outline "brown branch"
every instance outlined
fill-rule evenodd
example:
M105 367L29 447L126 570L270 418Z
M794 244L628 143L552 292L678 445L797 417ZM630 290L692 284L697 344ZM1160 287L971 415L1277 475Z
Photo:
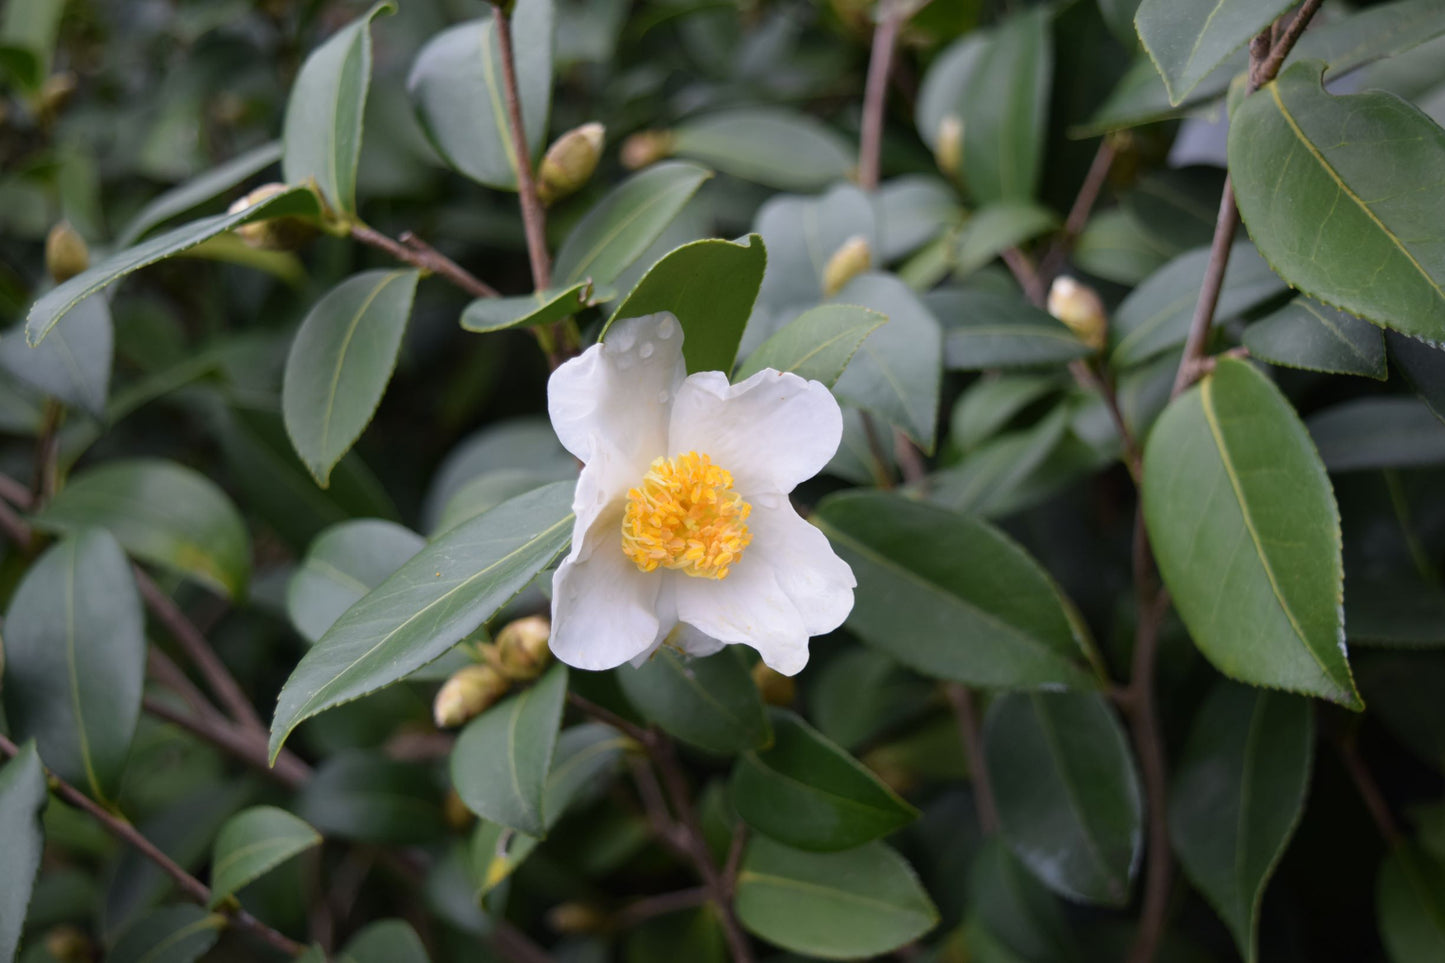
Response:
M1107 375L1082 358L1069 363L1069 368L1075 380L1080 386L1099 394L1104 401L1107 410L1124 447L1125 462L1136 487L1142 482L1142 450L1135 436L1125 421L1114 386Z
M642 745L646 745L653 736L651 731L628 720L614 712L570 690L566 695L568 703L598 721L617 729Z
M881 145L888 83L902 17L899 5L893 0L881 0L879 7L879 19L873 35L864 99L859 152L858 182L865 191L873 191L878 187L880 176Z
M1251 91L1273 80L1278 74L1288 54L1293 48L1313 17L1322 5L1323 0L1306 0L1287 28L1282 32L1257 72L1251 67Z
M224 724L228 724L226 717L215 708L178 665L156 645L150 645L147 650L147 674L155 681L182 699L194 714Z
M545 213L538 196L521 108L509 16L500 4L494 10L501 64L505 100L513 145L521 210L534 287L539 293L550 286L550 259L545 240Z
M696 887L689 889L643 898L630 903L615 915L613 922L619 929L629 929L654 917L702 905L712 896L707 887Z
M954 711L970 770L980 830L988 836L998 832L999 822L997 806L986 764L977 711L972 691L961 683L949 683L944 686L944 692Z
M111 813L46 768L49 790L61 799L85 812L101 824L107 832L136 849L169 876L186 896L203 906L208 906L212 893L207 886L176 863L125 820ZM215 910L237 926L250 932L274 948L294 958L304 952L306 948L256 919L232 901L228 901ZM11 740L0 734L0 752L8 758L14 758L20 750Z
M144 709L152 715L185 729L205 741L229 753L249 766L290 789L297 789L313 775L311 768L294 755L278 758L275 767L270 765L266 741L261 737L247 734L225 720L179 711L161 700L146 697L143 702Z
M1106 182L1116 154L1112 138L1106 135L1101 141L1088 171L1066 219L1063 229L1044 258L1040 270L1041 277L1051 282L1058 273L1073 246L1086 227L1088 219Z
M1036 307L1042 309L1046 307L1047 292L1042 279L1030 258L1017 248L1004 249L1000 256L1019 284L1028 300Z
M410 264L426 272L443 277L465 292L476 298L495 298L500 296L498 291L463 268L411 232L404 233L398 241L364 224L353 223L348 232L352 239L384 251L403 263Z
M1339 752L1345 768L1360 796L1386 843L1392 848L1399 844L1404 837L1379 787L1359 751L1355 736L1351 733L1340 736L1337 741Z

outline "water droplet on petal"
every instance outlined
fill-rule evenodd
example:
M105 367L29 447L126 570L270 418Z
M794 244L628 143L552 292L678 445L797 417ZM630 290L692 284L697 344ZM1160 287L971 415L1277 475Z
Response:
M654 354L655 348L651 342L644 342L640 347L638 352L641 358L645 359L649 358Z

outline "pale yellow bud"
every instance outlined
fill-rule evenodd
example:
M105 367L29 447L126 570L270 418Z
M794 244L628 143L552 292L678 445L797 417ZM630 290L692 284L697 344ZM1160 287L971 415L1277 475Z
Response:
M511 622L501 630L496 639L497 664L503 674L510 680L525 681L537 677L548 664L551 656L548 647L551 622L544 616L530 616Z
M863 236L853 236L833 253L826 265L823 277L823 291L825 296L831 297L844 287L851 279L868 270L872 264L871 248Z
M623 165L630 170L638 170L671 156L674 150L674 135L668 130L647 130L630 135L623 143L620 154Z
M77 88L77 79L74 73L67 71L53 74L44 80L38 93L38 103L39 111L44 117L53 118L65 110Z
M48 956L59 963L88 963L94 956L92 943L88 936L76 926L68 924L55 926L44 934L43 945Z
M595 170L601 155L605 139L605 128L601 123L592 122L573 129L559 137L547 150L539 169L538 195L543 204L550 204L575 192L587 183Z
M1047 301L1048 312L1068 327L1087 345L1095 351L1101 350L1106 343L1108 319L1104 306L1096 292L1068 276L1059 276L1052 284Z
M951 114L944 117L938 127L935 149L935 159L940 170L949 175L957 173L961 169L964 129L962 120L956 115Z
M250 222L235 229L235 233L249 246L260 249L285 251L296 250L316 234L316 227L303 219L292 217L279 217ZM228 209L228 214L236 214L288 190L287 184L269 183L257 188L235 201Z
M89 253L87 243L68 223L63 221L53 226L47 237L45 251L46 268L56 283L61 283L68 279L85 271L89 265Z
M509 687L509 681L489 665L471 665L461 669L449 678L438 692L433 705L434 721L439 728L451 728L460 726L478 715L497 702Z
M581 902L566 902L552 907L546 915L547 922L554 931L566 934L587 934L601 932L607 925L607 917L595 907Z
M764 702L770 705L785 707L793 703L796 693L796 685L795 680L772 669L760 660L752 669L752 677Z

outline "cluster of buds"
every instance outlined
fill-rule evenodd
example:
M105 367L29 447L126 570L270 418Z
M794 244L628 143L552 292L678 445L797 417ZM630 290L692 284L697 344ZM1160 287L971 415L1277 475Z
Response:
M531 616L511 622L501 630L494 643L481 649L484 661L460 669L445 682L436 695L433 705L434 721L439 728L454 728L464 724L498 702L515 683L530 681L540 675L551 659L547 644L550 631L550 622L542 616Z
M235 233L249 246L264 250L289 251L298 249L316 234L316 226L304 219L293 217L277 217L253 221L235 229ZM233 203L228 210L228 214L237 214L287 190L287 185L279 183L268 183L251 191Z
M537 189L538 197L545 206L576 192L588 182L597 167L605 140L605 128L601 123L592 122L573 129L559 137L547 150L540 165Z
M1102 301L1094 290L1065 275L1055 279L1048 294L1047 307L1050 314L1068 327L1087 345L1096 352L1103 349L1107 339L1108 316Z

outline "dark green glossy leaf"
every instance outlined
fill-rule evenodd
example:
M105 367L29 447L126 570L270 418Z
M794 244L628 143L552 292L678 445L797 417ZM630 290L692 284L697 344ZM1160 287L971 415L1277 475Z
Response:
M848 749L853 749L871 738L911 717L917 716L929 698L933 685L913 675L883 653L864 647L852 647L827 661L808 679L807 702L812 720L823 734Z
M773 737L758 689L736 650L730 647L705 658L690 658L664 645L639 668L622 667L616 670L616 678L629 701L647 718L678 739L709 752L726 755L767 746Z
M1160 245L1158 241L1143 230L1121 209L1113 208L1094 215L1076 242L1072 257L1073 263L1084 272L1119 284L1136 285L1162 267L1174 252Z
M950 370L969 370L1059 364L1090 355L1092 351L1063 324L1016 295L969 289L947 289L931 293L929 302L945 325L944 360Z
M641 171L617 186L577 223L558 252L553 274L559 284L568 285L589 279L598 289L608 286L645 251L675 217L712 173L704 168L686 162L665 162Z
M1038 693L1004 695L990 707L984 733L985 760L997 799L1001 832L1017 856L1049 887L1074 900L1112 906L1125 905L1142 847L1142 793L1127 738L1105 699L1096 693Z
M436 35L419 51L406 84L418 116L433 145L450 166L470 178L493 188L517 190L516 154L507 112L500 54L492 10L484 16L453 27ZM530 157L536 162L546 133L551 100L554 15L552 0L521 0L515 7L510 22L516 67L518 94Z
M865 767L791 712L775 711L770 714L774 736L773 744L765 750L744 752L731 774L730 797L739 815L749 826L780 842L808 851L834 851L851 849L895 831L917 818L918 813Z
M965 225L955 260L955 268L959 275L969 274L993 260L1000 252L1019 245L1053 229L1058 225L1058 218L1053 212L1032 202L1013 200L1005 200L986 204L971 215Z
M953 442L965 452L975 448L995 435L1017 415L1035 402L1060 388L1059 379L1046 375L1015 375L985 376L968 387L955 404L950 422Z
M1438 697L1445 684L1445 659L1437 652L1371 652L1360 659L1357 669L1360 689L1368 701L1372 712L1392 735L1423 760L1438 770L1445 771L1445 701ZM1435 623L1445 641L1445 617Z
M300 662L282 689L272 727L270 750L273 758L297 724L313 715L391 684L439 656L481 624L547 566L564 549L570 536L573 483L559 482L515 498L451 530L424 549L343 614Z
M199 906L180 904L154 910L127 927L106 956L107 963L193 963L214 947L227 920L222 914L209 912Z
M1314 414L1307 420L1307 428L1327 469L1333 473L1370 469L1420 467L1445 463L1445 426L1423 400L1406 397L1370 397L1341 402Z
M743 107L716 112L683 121L671 130L674 152L737 177L781 190L802 191L820 189L848 177L857 162L853 148L842 136L808 114L777 107Z
M700 240L675 249L654 264L611 315L609 325L618 318L638 317L667 311L676 317L684 333L683 353L688 372L732 369L743 333L763 278L767 257L760 235L752 234L738 242L715 239Z
M113 356L114 330L110 311L105 295L97 293L85 299L58 321L46 339L33 347L27 343L19 326L0 337L0 369L20 382L71 407L80 409L99 421L105 416Z
M1397 370L1402 373L1438 418L1445 423L1445 351L1424 342L1388 330L1385 334L1390 359Z
M676 963L681 960L690 963L726 963L731 959L727 942L716 913L704 907L669 914L646 921L627 937L625 963Z
M391 0L381 0L359 17L346 25L308 55L291 87L284 120L282 168L285 182L293 186L314 182L327 202L342 214L353 214L356 209L356 174L361 152L363 111L370 82L372 61L371 23L377 16L393 13L397 8Z
M185 183L164 192L143 207L122 229L116 240L117 247L125 249L160 224L217 197L280 160L282 153L281 141L273 141L247 151Z
M794 373L832 388L869 335L887 322L888 318L880 312L848 305L822 305L800 315L777 331L752 352L737 372L737 380L742 380L765 368Z
M287 611L293 625L302 636L314 644L349 607L379 585L426 545L423 538L405 527L384 520L362 519L333 525L316 538L292 576L287 591Z
M567 685L567 667L558 664L530 688L501 702L473 720L462 731L450 756L452 782L459 796L469 809L489 820L538 838L544 834L543 791L558 733Z
M216 906L243 887L300 853L322 843L322 838L312 827L285 810L270 806L259 806L244 811L231 818L221 829L216 839L211 864L211 907Z
M1280 310L1249 326L1244 333L1243 343L1253 356L1272 364L1338 374L1356 374L1384 381L1387 375L1384 340L1380 329L1358 318L1305 297L1298 297Z
M916 670L933 677L993 686L1024 687L1051 685L1092 687L1095 683L1079 662L1089 649L1083 625L1046 572L1006 536L982 521L885 493L850 492L831 496L820 504L812 519L829 537L839 555L851 565L859 584L848 626L869 643Z
M193 470L173 462L150 458L112 461L77 474L34 519L38 527L72 534L87 527L106 528L131 555L195 579L235 600L245 596L250 573L250 539L242 517L225 493L213 482Z
M1050 31L1051 12L1043 7L1013 15L996 29L973 67L972 77L987 78L987 83L969 83L963 103L962 119L964 132L963 171L968 190L980 201L1032 200L1037 186L1045 138L1053 58Z
M1300 819L1308 789L1313 749L1313 713L1307 699L1220 681L1197 714L1175 772L1170 794L1169 829L1185 873L1207 898L1229 927L1242 956L1250 963L1258 959L1257 938L1259 910L1266 887Z
M1445 647L1445 590L1437 586L1417 583L1409 579L1391 578L1387 580L1351 579L1346 606L1346 632L1350 642L1392 648L1428 648Z
M292 216L315 217L319 212L315 194L307 188L298 187L264 200L238 213L217 215L182 225L117 253L57 286L36 301L29 311L26 326L26 340L33 345L40 343L60 319L88 297L136 270L183 252L227 230L270 217Z
M1321 696L1352 708L1362 708L1351 678L1344 644L1342 598L1343 573L1338 512L1325 470L1304 427L1282 393L1246 362L1225 358L1200 383L1170 404L1149 436L1144 459L1143 511L1158 564L1178 611L1198 647L1223 674L1243 681Z
M791 951L828 959L856 959L884 954L920 937L938 922L938 913L906 861L879 841L838 853L809 853L785 847L764 837L752 837L744 856L735 897L735 909L743 926L761 938Z
M1445 222L1445 131L1414 107L1390 94L1375 91L1336 98L1321 87L1322 61L1296 63L1237 108L1230 127L1230 167L1239 210L1260 250L1281 275L1304 293L1383 326L1438 341L1445 340L1445 246L1440 243L1440 225ZM1279 171L1290 171L1288 191L1278 189Z
M299 816L326 836L370 842L407 845L433 841L445 832L440 791L429 769L417 764L390 760L378 753L351 750L333 755L320 765L297 797L295 808Z
M371 923L355 935L334 959L334 963L428 963L429 959L425 947L409 923L399 919L388 919Z
M52 546L33 564L15 591L5 618L4 705L16 739L35 739L45 764L63 778L99 798L111 799L117 790L139 714L145 662L144 619L130 564L114 538L103 530L87 529Z
M5 859L0 862L0 959L13 959L18 948L45 842L40 816L47 802L46 779L34 742L26 742L20 749L19 755L0 766L0 838L5 841Z
M1033 426L993 438L969 453L956 465L934 473L930 478L927 495L928 500L959 513L999 518L1020 507L1020 495L1025 491L1024 484L1035 471L1039 470L1066 439L1071 411L1067 406L1060 405Z
M1381 866L1376 885L1376 916L1390 963L1413 963L1440 958L1445 952L1445 862L1413 843L1398 843Z
M1201 165L1153 171L1145 175L1121 197L1121 207L1132 222L1171 257L1190 249L1209 245L1213 238L1225 175L1222 168Z
M1138 7L1135 21L1140 39L1164 79L1171 104L1177 105L1216 67L1291 6L1290 0L1144 0Z
M463 312L460 323L463 329L478 333L488 333L518 327L530 327L550 324L573 315L592 304L592 287L590 282L581 282L564 289L552 289L542 293L502 298L484 298L473 301Z
M994 836L985 839L968 873L970 905L970 931L966 942L971 950L979 952L981 963L1077 963L1082 957L1077 945L1077 937L1058 900L1014 854L1001 837ZM1007 955L987 955L988 950Z

